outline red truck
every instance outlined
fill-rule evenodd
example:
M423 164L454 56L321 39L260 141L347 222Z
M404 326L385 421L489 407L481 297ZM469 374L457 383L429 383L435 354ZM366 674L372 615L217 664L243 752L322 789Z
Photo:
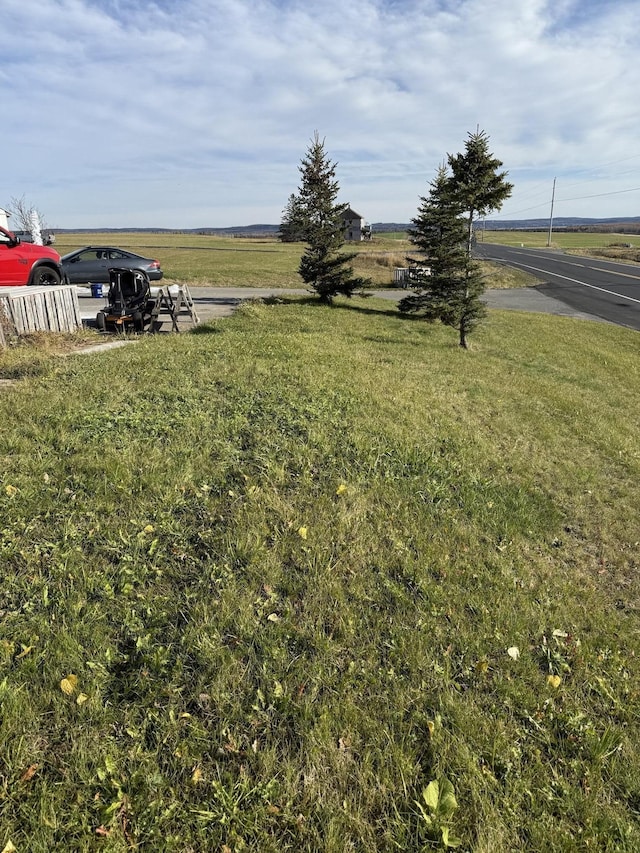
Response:
M51 285L56 285L66 281L60 261L60 255L53 249L48 246L42 246L24 242L12 232L0 227L0 286Z

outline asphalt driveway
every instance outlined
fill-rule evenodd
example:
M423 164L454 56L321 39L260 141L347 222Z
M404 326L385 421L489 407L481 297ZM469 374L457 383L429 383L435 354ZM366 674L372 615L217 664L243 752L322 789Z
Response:
M191 287L190 291L201 322L216 318L230 316L238 305L244 300L256 298L266 298L270 296L301 295L308 294L309 290L299 289L216 287ZM482 298L489 308L551 314L582 319L602 321L597 317L573 309L562 302L544 294L535 287L511 289L487 290ZM88 288L78 287L81 315L83 319L88 321L95 320L96 314L106 305L105 298L93 298ZM391 301L399 301L408 291L396 288L387 290L370 291L371 295Z

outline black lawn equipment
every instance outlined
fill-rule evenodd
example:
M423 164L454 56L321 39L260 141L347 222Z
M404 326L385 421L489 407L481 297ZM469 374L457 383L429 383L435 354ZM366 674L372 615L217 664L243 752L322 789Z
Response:
M104 332L109 331L124 332L128 331L143 332L152 320L152 314L155 304L150 292L150 280L146 272L140 269L109 268L110 282L107 307L97 314L96 323L99 330Z

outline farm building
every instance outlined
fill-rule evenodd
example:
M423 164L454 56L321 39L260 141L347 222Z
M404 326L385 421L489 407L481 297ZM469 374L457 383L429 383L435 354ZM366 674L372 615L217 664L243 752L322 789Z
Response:
M355 211L348 205L343 214L343 224L345 240L350 241L361 241L371 238L371 227L360 214Z

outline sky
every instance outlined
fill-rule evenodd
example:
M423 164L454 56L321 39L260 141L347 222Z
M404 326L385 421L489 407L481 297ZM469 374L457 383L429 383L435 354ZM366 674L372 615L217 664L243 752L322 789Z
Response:
M640 2L634 0L322 0L2 0L0 11L0 207L19 197L42 212L49 228L163 227L180 229L278 223L290 195L300 187L299 166L317 130L336 169L341 201L349 204L369 222L410 222L447 154L462 152L469 133L481 129L514 186L512 196L491 219L546 218L553 216L613 217L640 216Z

